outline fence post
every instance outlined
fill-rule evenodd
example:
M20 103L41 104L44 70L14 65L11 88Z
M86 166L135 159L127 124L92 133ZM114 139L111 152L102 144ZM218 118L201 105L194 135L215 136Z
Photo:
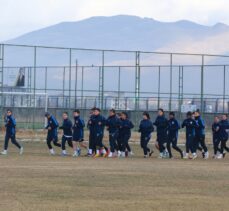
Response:
M119 65L118 72L118 104L117 108L120 109L120 96L121 82L121 68Z
M172 78L173 63L173 55L171 52L170 57L170 85L169 100L169 111L171 111L172 107L172 81L173 83Z
M47 91L47 65L45 68L45 94Z
M140 52L138 51L136 51L136 64L135 79L135 109L136 111L139 109L139 105L140 89Z
M75 75L75 102L74 100L75 104L74 102L75 106L76 109L77 107L77 92L78 78L78 61L76 58L76 62L75 65L76 65L75 69L76 67L75 72L76 70Z
M179 119L181 119L181 107L183 103L183 66L179 66L179 77L178 75L179 79L179 94L178 98L179 102L179 106L178 110L179 114Z
M84 67L82 67L81 78L81 108L83 108L83 103L84 91L83 93L84 87Z
M33 124L33 129L35 129L35 117L36 109L35 111L36 107L35 109L36 102L35 104L36 98L36 75L37 59L37 48L38 47L34 46L34 76L33 74L34 79L33 77L34 83L33 91L34 97L33 95L34 100L33 111L33 122L32 126Z
M102 52L102 66L99 66L99 105L101 109L102 110L103 110L104 92L104 55L105 57L104 53L105 53L103 49Z
M100 79L102 79L101 83L102 81L101 92L101 108L103 111L104 105L103 106L104 103L104 66L105 60L104 62L105 57L105 53L103 49L102 54L102 78Z
M1 66L0 64L1 72L0 70L1 75L0 80L1 80L0 82L1 96L0 94L1 106L0 104L1 108L1 112L3 115L3 103L4 99L3 92L4 91L3 87L4 83L3 85L4 75L3 76L4 72L4 44L1 44L0 47L0 62ZM0 121L1 123L2 121L2 117Z
M161 108L160 107L160 90L161 76L161 66L158 66L158 94L157 92L158 98L158 102L157 109Z
M70 47L69 52L69 97L68 95L69 101L69 105L68 106L70 110L71 107L71 77L72 63L72 50Z
M201 113L205 112L204 111L204 55L202 55L202 59L201 72Z
M225 111L225 101L226 87L226 67L224 64L223 77L223 114Z

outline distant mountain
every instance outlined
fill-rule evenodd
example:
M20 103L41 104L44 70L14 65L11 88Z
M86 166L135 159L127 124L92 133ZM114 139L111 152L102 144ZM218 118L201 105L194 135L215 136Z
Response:
M216 54L223 54L229 52L229 26L219 23L213 26L206 26L185 20L174 22L162 22L148 18L142 18L134 16L121 15L109 17L94 17L80 21L74 22L65 22L35 31L26 34L11 40L6 41L5 43L34 45L68 47L98 49L134 50L173 52L207 53ZM56 51L49 49L39 49L37 53L37 65L69 65L69 51L61 50ZM27 48L22 50L22 48L9 48L5 54L8 58L4 61L6 66L33 66L33 49ZM79 65L101 65L101 52L75 51L72 54L72 66L77 58ZM109 53L105 55L105 65L119 64L120 65L135 64L135 55L119 53L119 54ZM145 54L141 56L141 64L169 64L169 60L168 56L156 56L152 54ZM142 84L144 91L153 91L157 90L157 76L142 70L142 77L147 83ZM185 91L199 93L199 86L193 87L191 82L189 85L189 78L192 77L197 81L199 80L199 72L193 70L186 74L187 81ZM182 57L178 56L172 59L174 64L200 64L202 59L195 57ZM97 89L97 83L94 79L98 74L92 76L89 71L85 77L87 89L92 89L92 83ZM221 93L221 81L218 85L206 87L206 91ZM112 84L113 75L107 72L110 77L105 80L107 84L107 89L110 90L118 84ZM164 82L163 91L168 92L168 83L169 69L164 76ZM61 80L61 71L54 72L49 76ZM125 87L133 87L134 82L130 79L122 85ZM215 58L206 58L205 63L216 63L219 61ZM211 83L218 77L211 74L205 78ZM123 70L124 77L134 78L134 70L131 76L129 70L125 75ZM228 58L220 61L229 64ZM178 84L174 84L174 91L178 88ZM42 77L37 79L42 81Z
M191 40L196 41L205 39L209 37L218 35L222 33L229 32L229 26L219 23L211 27L201 25L185 20L170 23L166 22L161 22L148 18L142 18L134 16L118 15L120 16L104 17L94 17L80 21L74 22L65 22L32 32L11 40L7 41L7 43L56 46L71 47L88 48L128 50L136 50L153 51L159 48L164 48L174 42L186 40Z

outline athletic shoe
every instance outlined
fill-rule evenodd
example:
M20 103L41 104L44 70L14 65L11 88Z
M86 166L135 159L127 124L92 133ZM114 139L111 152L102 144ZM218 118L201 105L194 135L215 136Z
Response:
M154 152L153 150L150 150L149 155L150 158Z
M133 156L135 154L131 151L129 152L130 156Z
M163 153L160 153L158 157L158 158L162 159L160 158L164 158L164 157Z
M108 158L112 158L113 157L113 153L111 151L108 156Z
M169 158L169 154L166 150L165 152L164 150L163 155L162 157L165 158Z
M55 151L52 149L50 149L50 153L51 155L55 155Z
M82 155L81 154L81 149L79 147L77 150L78 156Z
M107 153L103 153L103 157L105 158L108 157L109 153L109 151L105 152Z
M118 150L117 155L119 158L121 155L121 151Z
M113 158L116 157L117 157L117 152L115 151L116 152L112 153Z
M188 159L188 154L185 152L182 153L183 157L181 158L185 159Z
M219 154L217 157L217 159L222 159L223 158L223 154Z
M144 158L148 158L149 156L148 155L144 155Z
M78 157L78 153L76 152L74 152L72 156L74 157Z
M213 155L212 158L213 159L217 159L217 155Z
M1 155L7 155L7 150L3 150L1 153Z
M96 158L100 157L100 154L96 153L94 156L94 158Z
M24 150L23 146L22 148L21 146L19 153L21 156L23 154Z
M188 159L189 158L188 155L186 155L182 157L184 158L182 159Z
M193 160L197 158L197 154L195 153L194 152L192 158Z
M67 156L67 153L62 152L61 155L62 156L64 157Z
M207 151L204 156L204 159L208 159L209 157L209 152Z
M125 152L121 152L121 156L119 157L125 158L126 157L126 153Z

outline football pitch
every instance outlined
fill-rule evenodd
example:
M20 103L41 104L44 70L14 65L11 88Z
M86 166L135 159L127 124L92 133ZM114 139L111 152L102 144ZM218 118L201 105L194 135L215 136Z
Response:
M229 209L229 204L228 200L229 192L229 154L222 160L204 160L200 158L193 160L180 160L178 154L174 153L175 157L173 160L163 159L157 159L158 154L156 151L151 158L147 159L142 158L142 151L137 144L132 145L135 155L130 158L121 159L95 158L82 157L74 158L70 156L62 158L59 154L55 156L50 156L47 152L47 147L45 143L41 142L27 142L23 144L25 149L24 155L20 156L14 147L10 143L9 155L5 156L0 156L0 210L8 211L13 210L95 210L170 210L215 210L220 211ZM68 151L72 153L70 148Z

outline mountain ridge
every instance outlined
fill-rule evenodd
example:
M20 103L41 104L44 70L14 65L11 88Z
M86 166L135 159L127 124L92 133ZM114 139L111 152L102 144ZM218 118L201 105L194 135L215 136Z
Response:
M189 40L196 40L205 39L206 37L218 35L220 33L229 32L229 25L218 23L212 26L205 26L186 20L181 20L173 22L163 22L150 18L142 18L135 16L118 15L109 17L102 16L98 16L74 22L62 22L54 25L30 32L10 40L3 42L6 43L36 45L42 45L64 47L84 48L130 50L154 51L159 48L165 47L173 42L186 39Z

